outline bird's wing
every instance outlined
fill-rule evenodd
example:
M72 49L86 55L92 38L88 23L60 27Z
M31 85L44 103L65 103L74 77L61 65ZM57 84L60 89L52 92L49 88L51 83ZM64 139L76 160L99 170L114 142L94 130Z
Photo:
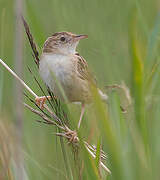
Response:
M77 53L74 55L76 56L77 64L77 70L79 78L84 79L82 80L87 80L94 85L98 84L96 82L95 76L94 78L93 74L89 71L88 65L85 59Z
M93 76L93 75L89 70L88 65L84 58L77 53L74 55L76 56L77 72L80 79L81 77L81 79L86 81L86 80L91 84L96 87L97 87L97 84L95 76ZM102 100L106 101L108 98L109 97L105 94L98 88L98 90L97 88L99 94L102 99Z

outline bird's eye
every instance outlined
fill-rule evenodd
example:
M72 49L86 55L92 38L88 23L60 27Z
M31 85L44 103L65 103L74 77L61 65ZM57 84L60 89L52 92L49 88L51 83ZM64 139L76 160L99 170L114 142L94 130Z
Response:
M65 37L61 37L60 39L63 43L66 39Z

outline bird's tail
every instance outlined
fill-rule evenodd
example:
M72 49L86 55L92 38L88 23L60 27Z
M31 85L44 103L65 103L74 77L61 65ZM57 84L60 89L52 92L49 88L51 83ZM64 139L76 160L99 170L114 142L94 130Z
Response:
M103 93L99 88L98 91L98 92L102 100L106 102L108 99L108 98L107 94Z

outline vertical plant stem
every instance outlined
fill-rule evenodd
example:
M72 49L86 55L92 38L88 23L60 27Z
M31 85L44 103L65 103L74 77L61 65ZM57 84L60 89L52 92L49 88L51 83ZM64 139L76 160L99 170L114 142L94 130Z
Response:
M138 21L136 16L135 16L132 21L132 23L130 29L131 50L132 60L132 69L133 73L132 74L132 78L133 94L135 102L134 104L135 110L135 114L136 124L142 137L145 147L147 153L149 151L148 147L148 139L147 124L145 116L145 103L144 84L144 62L140 49L140 42L138 37L138 33L137 22Z
M5 14L5 9L2 10L1 21L1 25L0 34L1 32L0 37L1 41L0 42L0 56L3 57L4 51L4 31L5 27L4 29L5 23L4 24ZM3 98L2 100L3 94L3 72L4 71L0 70L0 110L2 106L2 102Z
M22 180L24 179L23 170L23 159L21 151L22 142L23 132L23 108L19 102L22 100L23 96L22 91L23 93L22 85L18 82L15 79L14 84L14 95L15 113L16 123L17 133L17 137L19 144L19 148L17 149L16 164L17 164L16 175L18 180ZM15 22L15 46L14 44L15 50L15 61L14 59L15 66L15 70L19 76L23 77L23 36L23 32L21 19L21 15L23 11L23 0L16 0L15 3L15 13L16 17Z

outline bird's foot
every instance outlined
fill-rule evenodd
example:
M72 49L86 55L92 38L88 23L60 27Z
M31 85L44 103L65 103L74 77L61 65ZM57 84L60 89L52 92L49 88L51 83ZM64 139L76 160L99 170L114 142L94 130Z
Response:
M47 99L48 99L52 98L49 96L45 97L47 96L43 96L35 98L35 101L38 106L43 110L44 109L44 105Z
M69 143L77 143L78 141L77 132L75 131L70 130L68 131L64 134L68 137Z

